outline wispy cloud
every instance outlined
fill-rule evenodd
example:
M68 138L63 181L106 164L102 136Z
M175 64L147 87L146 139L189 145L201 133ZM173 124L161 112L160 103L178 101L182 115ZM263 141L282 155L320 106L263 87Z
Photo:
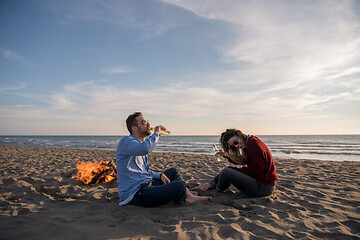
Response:
M76 21L82 20L99 21L104 22L129 28L133 28L141 30L141 39L147 39L152 38L160 35L168 31L187 24L190 20L186 17L188 13L184 11L180 11L171 5L166 5L158 1L150 1L134 0L130 1L126 0L106 0L102 1L92 0L85 1L80 1L74 2L70 5L59 1L54 1L46 3L46 6L56 12L58 16L57 21L62 24L66 25Z
M0 48L0 54L3 58L11 60L20 61L25 61L25 58L21 55L11 50L4 48Z
M332 104L340 104L347 100L358 99L356 95L360 88L359 70L360 58L360 24L356 10L360 6L354 7L357 1L316 1L304 3L303 1L223 1L217 0L207 1L205 5L201 2L188 0L163 0L163 1L185 9L204 19L225 22L234 34L234 38L227 39L225 43L217 48L224 62L238 64L239 68L221 75L224 88L232 87L233 91L240 91L248 97L252 96L265 99L263 109L270 107L275 111L281 104L283 110L290 112L294 109L312 109L315 117L319 113L315 110L327 108Z
M24 83L20 83L19 85L15 86L4 85L0 85L0 92L9 92L18 90L26 88L27 85Z
M133 72L133 71L135 71L130 68L125 66L113 66L115 67L106 68L102 69L102 72L109 74L117 74Z
M74 83L66 85L61 89L42 99L50 104L46 107L31 106L4 107L0 108L3 118L46 119L67 119L67 121L82 121L87 124L94 122L105 124L113 124L114 126L125 119L127 114L137 110L144 112L148 116L161 116L176 119L177 124L171 127L176 132L184 131L183 127L187 125L192 126L200 124L193 119L201 119L207 123L203 126L199 126L199 128L210 125L219 127L225 124L234 124L246 121L258 121L262 119L268 122L290 121L294 122L308 120L327 120L333 116L323 110L337 105L344 101L348 101L355 98L359 100L359 91L355 89L333 94L322 93L318 95L317 90L321 90L321 86L315 88L314 92L306 91L302 94L295 92L300 90L289 89L279 90L277 94L266 92L266 89L259 91L234 92L222 89L211 83L204 87L195 86L191 83L170 84L154 89L123 88L101 80ZM210 133L217 134L217 129L213 129ZM205 133L206 129L196 133Z
M356 95L356 92L346 92L334 94L317 94L314 92L306 92L302 94L297 93L290 89L286 89L278 92L279 94L267 93L265 89L261 91L250 91L242 93L226 91L215 86L197 87L184 84L169 85L154 89L144 89L121 88L102 82L90 81L65 86L63 90L52 96L52 106L58 109L88 113L108 115L113 115L117 112L130 112L136 109L143 109L153 114L165 114L168 116L176 117L185 119L195 117L212 117L217 115L221 115L238 119L243 119L244 115L254 118L261 116L270 120L279 118L286 119L297 119L300 112L304 118L317 118L325 113L315 112L331 106L333 100L344 100Z
M148 111L160 113L165 112L170 115L174 116L189 115L203 115L211 107L218 104L217 101L221 94L216 90L209 88L205 88L189 87L185 88L176 86L167 86L155 89L144 90L140 89L122 88L112 86L103 82L92 81L66 85L62 91L52 97L52 102L55 108L91 112L105 112L108 114L112 114L117 111L132 111L132 109L147 109Z

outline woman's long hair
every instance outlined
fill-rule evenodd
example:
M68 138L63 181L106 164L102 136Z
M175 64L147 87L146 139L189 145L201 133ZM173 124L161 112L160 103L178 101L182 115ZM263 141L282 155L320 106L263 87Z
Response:
M220 143L223 149L224 153L224 157L228 159L231 163L238 165L244 165L244 163L246 159L246 155L244 151L242 151L237 148L228 145L228 140L234 136L238 136L245 142L246 142L246 138L247 136L241 131L237 129L227 129L226 131L222 133L220 139Z

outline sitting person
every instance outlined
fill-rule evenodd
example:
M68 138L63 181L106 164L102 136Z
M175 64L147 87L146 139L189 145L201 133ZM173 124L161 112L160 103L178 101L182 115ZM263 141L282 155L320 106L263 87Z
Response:
M150 124L139 111L128 117L126 121L127 127L130 135L125 137L120 140L116 151L116 159L118 182L118 192L120 200L119 206L129 204L145 207L156 207L170 202L170 201L191 203L211 201L211 197L195 195L189 191L180 173L175 168L170 168L162 173L149 170L148 159L147 154L151 152L155 147L159 138L160 130L164 126L156 126L152 135L150 129Z
M224 191L229 188L231 184L244 193L251 197L260 197L269 195L274 191L278 177L276 172L275 163L271 153L267 146L257 137L243 134L240 130L234 129L228 129L220 135L220 143L223 149L219 153L230 162L239 166L228 167L224 169L212 180L195 187L194 190L198 190L205 191L211 188L215 188L219 191Z

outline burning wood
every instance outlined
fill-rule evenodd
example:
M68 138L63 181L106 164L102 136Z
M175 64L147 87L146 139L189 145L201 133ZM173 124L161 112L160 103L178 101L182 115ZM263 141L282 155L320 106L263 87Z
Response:
M76 176L75 178L85 184L103 183L107 183L112 181L116 179L117 177L116 167L114 163L112 161L108 161L100 160L101 161L89 162L78 161L77 166L76 166L78 171Z

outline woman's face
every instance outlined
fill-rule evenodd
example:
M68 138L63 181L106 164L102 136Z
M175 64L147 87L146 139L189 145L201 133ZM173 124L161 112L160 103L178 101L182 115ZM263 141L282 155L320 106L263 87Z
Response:
M234 136L232 137L227 141L229 142L227 142L230 147L234 147L240 149L244 149L245 147L245 142L238 136Z

